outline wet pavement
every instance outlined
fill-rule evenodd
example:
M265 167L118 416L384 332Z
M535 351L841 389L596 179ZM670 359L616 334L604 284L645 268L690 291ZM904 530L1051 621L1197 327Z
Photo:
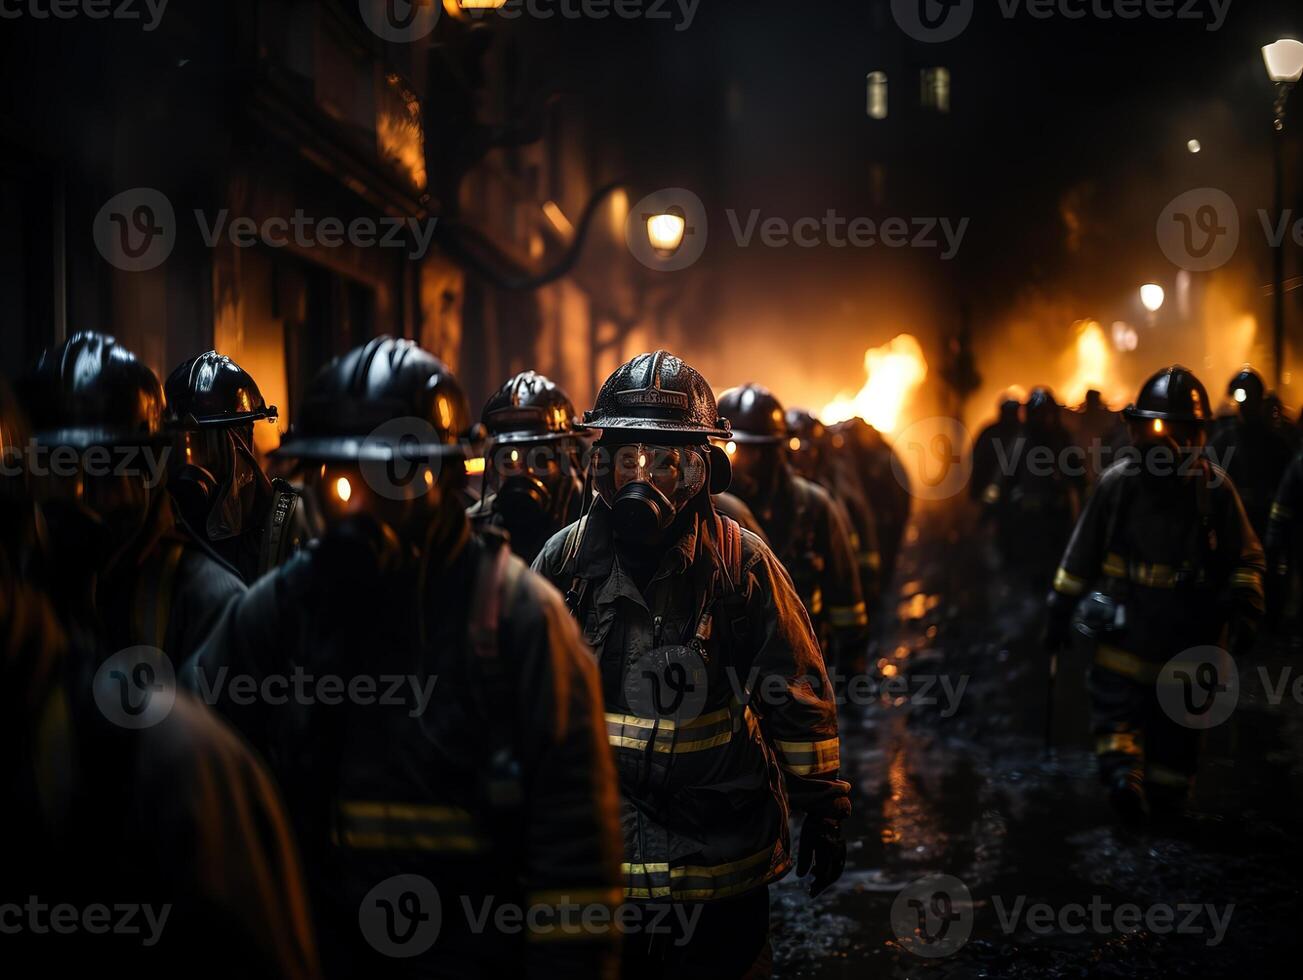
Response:
M1045 749L1048 664L1038 642L1043 590L1009 582L999 571L979 530L957 509L932 509L915 517L870 658L882 690L842 709L842 773L851 785L855 812L847 824L848 868L840 883L813 901L793 875L773 889L773 947L777 977L1038 977L1296 976L1303 939L1303 820L1303 708L1292 695L1303 657L1265 641L1251 662L1239 664L1242 690L1231 720L1207 734L1196 791L1184 816L1138 833L1117 826L1095 775L1085 704L1084 663L1077 654L1064 658L1055 690L1054 750ZM1283 679L1285 697L1271 703Z

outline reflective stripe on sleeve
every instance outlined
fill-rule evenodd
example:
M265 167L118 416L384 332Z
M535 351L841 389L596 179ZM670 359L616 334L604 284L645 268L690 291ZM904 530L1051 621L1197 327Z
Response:
M339 825L334 834L335 844L361 850L390 850L458 853L473 853L489 850L489 841L483 837L477 819L467 810L456 806L426 805L378 801L342 801L339 805Z
M1064 568L1060 567L1056 573L1053 585L1055 591L1068 596L1079 596L1084 593L1087 585L1085 580L1071 574Z
M828 608L828 621L833 627L846 628L867 626L868 620L866 604L862 601L852 606L834 606Z
M795 775L816 775L836 772L839 768L839 739L834 738L820 741L776 741L781 766L785 771Z
M719 899L749 891L777 877L791 865L789 860L778 861L782 857L781 846L776 844L743 858L712 866L690 865L674 866L664 863L640 864L627 862L621 866L625 881L625 897L635 899L669 898L686 901L703 901Z

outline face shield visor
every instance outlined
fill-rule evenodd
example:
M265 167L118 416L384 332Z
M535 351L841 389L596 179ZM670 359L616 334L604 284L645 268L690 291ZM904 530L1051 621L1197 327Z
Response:
M707 447L688 445L660 445L645 443L596 445L592 461L593 473L598 494L614 514L616 534L636 540L651 540L671 526L679 513L704 490L708 477Z
M171 480L171 491L188 523L210 541L217 541L241 535L252 516L258 485L268 483L251 449L251 427L219 427L185 431L181 437L180 465Z

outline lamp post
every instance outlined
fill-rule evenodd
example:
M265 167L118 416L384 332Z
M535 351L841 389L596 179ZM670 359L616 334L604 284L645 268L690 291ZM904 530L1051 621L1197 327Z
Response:
M1263 47L1263 56L1269 76L1276 87L1274 114L1275 215L1278 221L1282 218L1284 209L1284 133L1287 101L1291 90L1303 75L1303 41L1283 39ZM1274 359L1277 388L1282 384L1284 365L1286 314L1284 290L1285 267L1284 238L1274 244Z

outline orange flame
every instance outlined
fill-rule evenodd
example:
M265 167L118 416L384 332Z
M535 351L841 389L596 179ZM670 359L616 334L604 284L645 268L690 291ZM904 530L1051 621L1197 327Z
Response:
M921 346L916 338L902 333L885 345L865 351L864 362L867 380L859 392L853 395L842 394L823 408L820 418L826 425L860 417L883 433L894 433L899 424L901 414L910 396L927 377L928 366Z

